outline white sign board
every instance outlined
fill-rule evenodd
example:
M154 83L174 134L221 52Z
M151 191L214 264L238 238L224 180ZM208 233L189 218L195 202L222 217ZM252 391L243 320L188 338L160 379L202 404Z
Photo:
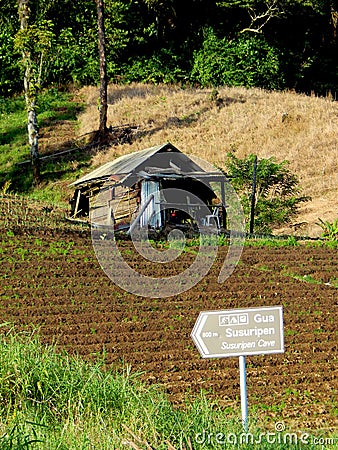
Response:
M192 332L191 336L198 350L203 358L220 358L225 357L280 353L284 353L283 315L282 306L277 306L273 307L268 307L241 309L236 309L220 311L209 311L201 312L198 317Z

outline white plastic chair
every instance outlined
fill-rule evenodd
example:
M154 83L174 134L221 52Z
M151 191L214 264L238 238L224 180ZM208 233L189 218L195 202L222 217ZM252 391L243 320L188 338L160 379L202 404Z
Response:
M212 214L206 215L205 220L205 226L215 226L215 224L218 229L220 228L219 211L219 207L215 207L212 212Z

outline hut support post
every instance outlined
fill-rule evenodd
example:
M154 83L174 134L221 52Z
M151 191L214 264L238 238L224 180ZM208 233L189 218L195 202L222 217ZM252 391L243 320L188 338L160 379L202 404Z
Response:
M224 180L222 180L221 183L221 192L222 210L222 226L225 230L227 227L227 217L225 199L225 193Z
M250 221L250 234L253 234L254 230L255 211L256 195L256 191L257 171L257 156L255 156L253 168L252 192L251 196L251 200Z
M131 234L134 229L140 220L141 217L144 212L150 203L150 202L154 201L154 194L153 194L149 196L147 200L142 207L139 212L133 223L131 225L127 233L128 235Z
M74 211L73 218L76 218L78 212L78 208L81 194L80 188L77 192L77 194L75 206Z

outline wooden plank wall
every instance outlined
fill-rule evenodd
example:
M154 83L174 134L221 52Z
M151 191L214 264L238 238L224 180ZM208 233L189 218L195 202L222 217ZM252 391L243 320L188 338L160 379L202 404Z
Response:
M138 190L126 188L122 186L116 186L114 187L103 187L96 196L91 197L90 201L91 221L98 224L117 225L124 223L129 225L135 216L136 216L139 205L139 195Z

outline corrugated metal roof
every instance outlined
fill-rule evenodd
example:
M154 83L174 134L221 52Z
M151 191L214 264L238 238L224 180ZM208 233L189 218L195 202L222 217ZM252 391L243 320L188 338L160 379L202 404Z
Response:
M99 167L88 174L72 183L71 186L78 186L87 184L93 180L104 179L112 175L120 175L132 173L148 159L152 156L161 151L167 150L181 153L178 149L168 142L167 143L124 155Z

